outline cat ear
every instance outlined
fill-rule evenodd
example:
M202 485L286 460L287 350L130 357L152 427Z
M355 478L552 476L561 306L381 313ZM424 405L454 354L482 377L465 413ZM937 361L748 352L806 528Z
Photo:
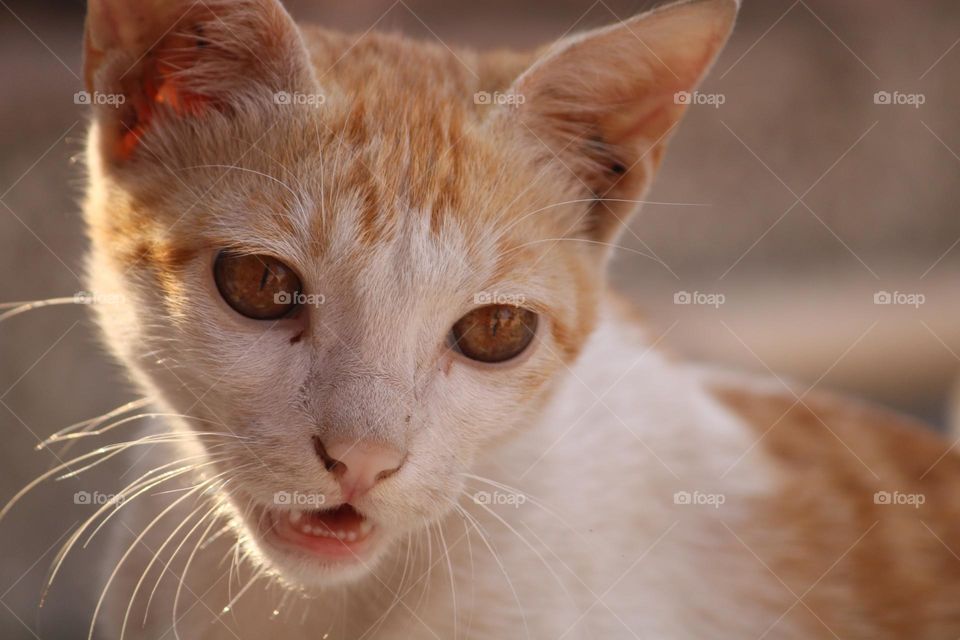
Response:
M730 34L738 6L737 0L692 0L663 7L620 23L558 42L513 84L514 106L501 106L499 116L542 153L543 161L555 162L587 196L598 200L584 223L583 231L596 241L610 242L636 206L602 199L640 199L660 162L665 144L686 109L683 92L692 92L709 68Z
M169 119L201 118L211 110L227 114L249 107L252 101L271 101L277 93L312 86L313 80L306 50L297 27L277 0L89 0L85 39L85 81L95 112L106 157L115 162L126 162L138 152L143 136Z

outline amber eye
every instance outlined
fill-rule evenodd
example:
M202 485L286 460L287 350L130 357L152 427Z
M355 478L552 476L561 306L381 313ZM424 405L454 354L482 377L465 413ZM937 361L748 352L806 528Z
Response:
M452 329L452 340L457 349L464 355L473 360L490 363L504 362L520 355L530 344L535 334L539 316L530 310L510 305L489 305L473 310L458 321Z
M260 320L269 320L282 318L297 306L297 300L302 288L301 280L292 269L275 258L264 255L246 255L224 251L219 254L214 265L215 280L220 293L226 302L239 313L250 318Z

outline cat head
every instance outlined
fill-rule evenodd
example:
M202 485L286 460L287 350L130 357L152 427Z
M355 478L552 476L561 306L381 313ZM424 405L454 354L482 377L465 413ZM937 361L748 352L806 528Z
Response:
M297 584L325 584L366 574L393 542L448 515L462 497L464 477L493 441L528 427L578 354L596 321L610 247L649 184L686 105L677 95L694 90L732 30L735 0L696 0L674 4L611 26L566 39L533 54L476 54L379 34L358 38L297 27L276 0L90 0L86 36L86 82L95 114L88 143L89 180L85 211L92 240L90 271L94 291L121 295L125 303L105 308L98 317L110 344L141 385L156 393L210 461L208 469L252 554L282 577Z

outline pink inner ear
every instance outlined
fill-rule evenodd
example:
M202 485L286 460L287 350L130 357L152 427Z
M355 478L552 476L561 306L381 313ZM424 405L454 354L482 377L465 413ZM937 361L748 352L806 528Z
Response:
M177 115L195 117L214 104L213 98L187 90L181 74L195 64L204 51L203 39L174 34L165 39L143 59L138 72L132 72L123 83L123 89L130 102L130 109L118 123L120 128L116 151L117 159L128 160L138 148L140 140L149 128L158 109L165 107Z

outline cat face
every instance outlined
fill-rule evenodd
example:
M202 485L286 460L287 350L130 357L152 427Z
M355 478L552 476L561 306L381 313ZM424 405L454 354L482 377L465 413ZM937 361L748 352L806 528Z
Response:
M554 385L572 364L595 323L608 247L650 180L685 105L673 96L695 86L728 34L736 6L731 0L687 2L561 43L536 55L484 56L372 34L358 41L322 31L299 31L275 0L218 0L198 11L189 3L92 0L87 33L87 81L90 92L124 94L121 107L98 105L89 144L90 177L86 209L93 245L89 269L94 290L121 294L126 302L99 315L109 342L137 379L172 409L221 480L218 493L253 555L286 580L300 584L325 584L366 575L395 541L448 515L462 497L463 475L498 442L535 422Z

